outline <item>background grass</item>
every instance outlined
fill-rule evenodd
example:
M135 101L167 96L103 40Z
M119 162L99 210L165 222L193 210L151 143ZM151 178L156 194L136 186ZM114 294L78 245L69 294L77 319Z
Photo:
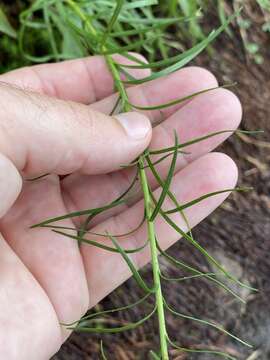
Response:
M270 0L235 0L231 1L225 0L171 0L169 1L161 1L146 10L144 15L151 19L155 14L165 18L186 17L190 21L180 22L171 26L164 26L162 30L158 30L158 37L151 41L153 34L150 30L147 35L148 43L138 45L135 50L146 54L150 61L169 56L173 53L173 49L178 52L193 44L204 39L210 29L207 21L209 14L215 15L216 21L213 26L217 26L225 21L226 17L243 6L243 12L227 31L228 37L239 36L247 53L247 57L259 64L263 62L263 57L260 52L260 46L251 39L255 27L263 32L270 32ZM65 57L70 58L85 56L90 52L82 44L76 33L66 23L64 17L62 22L54 22L54 14L61 17L61 10L59 6L54 6L52 0L42 1L16 0L11 3L3 0L0 4L0 46L1 51L0 60L0 73L36 62L54 61ZM110 8L97 2L97 9L93 10L95 6L89 6L89 11L107 11L110 17ZM134 42L134 36L126 36L121 39L121 45ZM128 12L135 17L141 17L141 11L135 9ZM47 8L52 8L52 15L46 20L46 12ZM33 5L37 5L38 11L28 10ZM78 3L95 3L95 1L90 2L78 1ZM114 0L110 2L114 7ZM51 36L52 32L54 36L53 41ZM57 3L65 3L63 0ZM103 26L100 22L97 26ZM24 47L24 53L21 52Z

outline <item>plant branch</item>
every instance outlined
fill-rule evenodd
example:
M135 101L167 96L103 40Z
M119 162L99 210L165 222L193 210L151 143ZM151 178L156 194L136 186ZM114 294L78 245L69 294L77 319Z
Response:
M165 317L162 291L160 277L160 271L158 257L158 252L156 242L156 237L155 232L154 223L151 219L153 210L153 205L150 194L148 182L146 174L144 167L144 163L142 159L140 159L139 164L139 171L142 189L143 190L144 202L146 214L149 241L150 241L151 254L152 268L154 281L154 285L157 287L155 292L158 317L160 338L161 354L162 360L169 360L167 341L167 334Z

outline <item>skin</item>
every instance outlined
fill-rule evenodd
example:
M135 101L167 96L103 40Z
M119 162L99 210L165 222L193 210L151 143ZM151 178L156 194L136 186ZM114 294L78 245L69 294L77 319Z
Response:
M220 89L199 96L185 104L174 106L161 112L133 113L125 115L125 124L130 123L129 134L117 119L108 116L117 99L113 92L113 81L103 58L93 57L55 64L42 65L18 70L0 76L0 216L0 278L0 353L6 360L46 360L56 353L69 334L59 323L68 323L78 319L88 310L132 275L119 254L114 254L84 245L79 248L76 242L44 228L29 229L31 225L47 218L78 210L101 206L113 200L126 190L134 174L134 169L119 170L121 165L129 163L149 145L154 149L173 145L174 128L177 132L181 142L216 131L237 128L242 116L241 105L235 95L228 90ZM237 180L237 167L227 155L211 152L229 136L224 134L189 147L187 155L179 156L171 188L181 204L206 193L234 187ZM170 76L128 90L131 102L141 105L153 105L166 102L217 85L216 77L202 68L190 67L181 70ZM95 219L90 230L97 232L124 233L137 226L143 214L143 203L139 195L119 208L108 211ZM228 194L223 194L208 199L188 209L186 215L192 228L222 203ZM179 239L177 235L161 218L156 219L156 229L161 246L166 249ZM146 237L146 229L144 225L135 234L121 239L121 244L126 248L134 248L144 244ZM131 258L139 268L149 262L149 250L137 254ZM158 165L158 172L165 178L170 159ZM186 227L180 216L173 215L173 219L184 231ZM52 174L34 182L25 180L47 173ZM150 175L150 182L157 196L160 191ZM74 227L72 220L65 220L58 224ZM109 240L96 236L96 240L112 246ZM152 130L148 117L154 125L161 120L161 115L164 121ZM137 77L147 76L147 71L132 73ZM166 201L163 209L172 208L172 204ZM84 219L76 219L76 225Z

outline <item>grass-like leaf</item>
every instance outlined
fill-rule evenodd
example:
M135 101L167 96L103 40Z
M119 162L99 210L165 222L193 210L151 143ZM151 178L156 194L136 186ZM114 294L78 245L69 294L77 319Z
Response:
M202 272L199 270L171 256L166 252L162 250L158 242L157 241L157 246L160 254L165 258L172 264L177 267L188 271L196 275L199 275L206 278L210 281L213 282L230 294L239 301L244 304L247 302L236 293L227 286L221 281L215 278L216 274L213 276L209 274Z
M75 326L67 327L67 329L72 330L76 332L95 333L109 334L115 333L119 333L134 329L140 326L154 315L156 311L156 305L151 312L140 320L136 322L130 323L126 325L120 327L108 328L104 327L100 328L96 327L80 326Z
M152 350L149 352L149 354L152 360L161 360L161 357Z
M17 38L17 33L16 31L10 23L6 15L0 6L0 32L5 34L11 37L12 38Z
M102 360L108 360L108 358L106 357L103 345L103 341L101 339L100 345L100 349Z
M169 168L168 174L166 180L163 185L161 194L155 208L151 215L150 220L150 221L154 221L154 220L160 211L161 208L166 197L168 191L171 184L172 179L175 171L176 162L178 153L177 148L178 150L178 141L177 134L176 132L174 133L175 139L175 149L170 167Z
M77 211L67 214L51 218L48 219L39 223L32 225L31 228L41 227L48 224L56 222L62 220L71 218L78 217L85 215L96 215L100 213L125 203L125 201L124 200L120 200L111 203L102 207Z
M154 286L151 288L148 286L142 278L138 271L129 257L125 251L120 245L116 238L108 234L108 236L111 240L117 249L118 251L122 256L129 268L134 277L134 278L139 286L147 293L155 293L156 291L156 286Z
M253 346L233 334L225 329L220 325L215 324L211 322L204 320L191 316L186 315L178 312L171 308L167 303L165 299L164 298L164 303L167 310L173 314L181 318L186 319L200 323L204 325L209 326L230 337L235 340L239 343L247 347L252 348Z
M236 358L226 353L225 352L205 349L192 349L179 346L176 344L168 337L168 341L172 347L181 351L182 352L190 353L201 354L215 355L231 360L237 360Z
M236 188L226 189L209 193L201 196L184 204L183 204L176 208L169 210L165 211L165 214L172 214L178 212L195 205L202 201L211 197L219 195L224 193L239 192L247 192L253 190L253 188L249 187L243 187L241 188Z
M163 280L171 282L180 282L193 279L202 278L208 276L216 276L216 273L207 272L209 273L205 273L193 275L175 278L171 278L166 276L162 273L160 275Z
M80 235L74 235L70 234L57 230L53 229L52 231L60 235L62 235L71 239L77 240L78 242L87 244L93 246L97 247L104 250L116 253L120 253L119 252L116 248L110 247L99 242L92 240L86 239ZM146 241L142 246L134 249L132 249L122 250L127 254L131 254L136 253L141 251L148 245L148 241Z
M162 104L155 105L151 106L141 106L130 103L130 105L134 108L138 110L150 111L155 110L159 110L173 106L187 101L191 100L196 97L203 94L216 90L220 88L228 88L236 85L234 84L229 84L227 85L214 87L199 91L187 96L173 100L169 102Z
M120 14L125 2L125 0L117 0L114 12L113 13L112 17L101 40L100 43L101 50L106 43L106 41L110 34L113 28L113 27L117 20Z
M43 225L42 227L51 229L52 230L69 230L81 233L78 236L78 237L87 234L102 237L108 237L107 233L103 233L95 232L90 230L84 229L78 229L74 227L63 226L59 225L47 224L49 225ZM116 238L127 237L131 235L141 228L141 227L144 223L146 218L145 215L144 216L140 223L133 229L125 233L117 234L112 234L112 236L116 237Z
M254 135L259 134L264 132L261 130L251 131L237 130L233 129L231 130L223 130L207 134L207 135L195 138L186 142L182 143L178 145L178 149L182 149L189 146L203 141L216 136L228 133L237 133L241 134ZM175 147L173 145L172 147L162 148L164 149L150 150L149 153L151 155L163 154L165 153L174 151Z
M180 69L187 64L197 56L211 43L223 32L230 23L238 14L235 14L228 18L226 22L216 30L212 31L207 38L197 45L196 45L191 49L183 53L181 58L176 62L165 69L159 71L154 73L153 74L142 79L135 80L131 81L127 81L124 83L131 84L140 84L157 79L161 77L166 76Z
M63 323L60 325L67 326L72 326L79 323L84 323L87 321L89 321L97 317L100 317L105 315L112 314L116 312L119 312L129 310L134 308L143 303L148 299L151 294L149 293L148 293L140 299L133 303L125 306L120 307L107 310L100 311L98 312L92 313L88 315L83 316L79 321L75 321L71 323L67 324L63 324Z

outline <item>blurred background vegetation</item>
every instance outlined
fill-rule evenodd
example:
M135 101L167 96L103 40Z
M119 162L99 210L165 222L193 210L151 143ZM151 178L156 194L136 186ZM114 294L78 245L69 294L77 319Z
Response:
M175 0L165 1L149 0L144 2L154 6L145 8L144 15L150 19L157 15L168 19L184 17L189 21L180 21L175 24L165 26L159 32L159 36L153 36L153 32L149 31L147 43L140 43L132 50L145 53L150 61L162 56L167 57L172 54L172 49L179 51L205 38L206 34L215 27L224 22L227 16L243 7L242 13L227 31L227 37L240 36L248 57L260 65L263 61L260 45L253 40L251 36L255 27L263 32L270 32L270 0L234 0L230 1L222 0ZM0 47L1 51L0 58L0 71L3 72L36 62L42 62L84 56L92 52L83 45L79 34L71 27L71 23L63 10L65 1L45 0L19 0L9 1L0 1ZM102 22L94 18L105 18L103 14L106 13L109 19L115 1L86 0L78 1L79 5L87 9L94 20L96 26L103 26ZM134 42L134 36L130 35L121 39L122 45ZM129 11L135 19L141 16L141 9L133 9ZM210 18L215 21L210 24L208 20L209 14L217 16ZM130 29L131 24L126 24L126 29Z

